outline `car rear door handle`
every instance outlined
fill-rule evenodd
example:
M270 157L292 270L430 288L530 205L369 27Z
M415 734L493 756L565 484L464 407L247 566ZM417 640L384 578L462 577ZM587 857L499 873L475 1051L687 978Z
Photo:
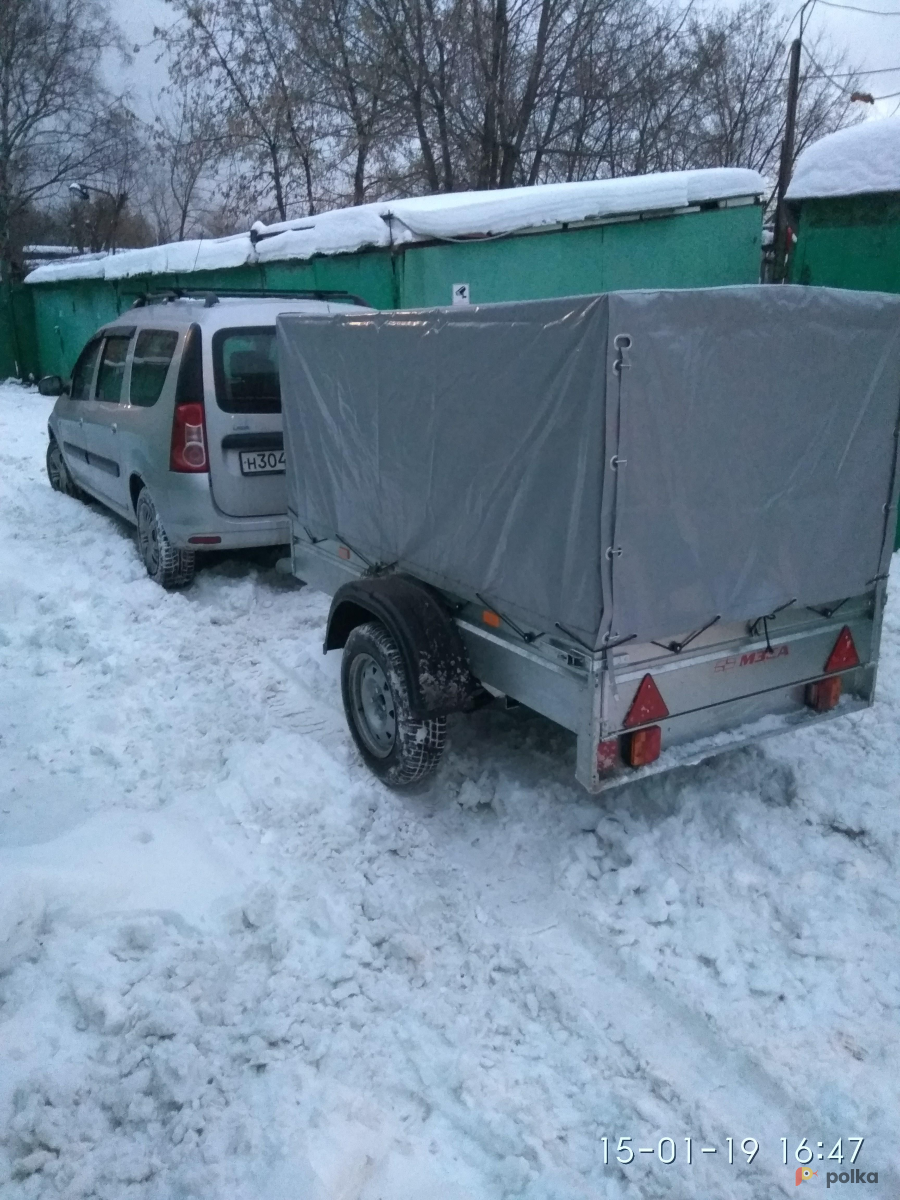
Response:
M117 432L117 423L112 423L111 428L112 432L115 433Z

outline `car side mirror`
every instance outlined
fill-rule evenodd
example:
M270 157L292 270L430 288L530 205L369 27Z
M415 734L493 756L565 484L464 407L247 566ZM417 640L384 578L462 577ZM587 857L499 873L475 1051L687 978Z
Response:
M62 395L67 390L63 379L58 375L49 375L41 378L38 382L38 391L42 396L55 397Z

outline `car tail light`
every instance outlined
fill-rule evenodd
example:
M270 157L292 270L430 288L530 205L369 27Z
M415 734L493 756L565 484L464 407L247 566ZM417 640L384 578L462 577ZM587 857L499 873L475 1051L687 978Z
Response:
M824 667L824 672L828 674L849 669L859 665L860 661L849 627L845 625L842 629Z
M642 679L623 724L624 729L642 725L668 717L669 711L652 676L648 673Z
M170 453L170 470L182 473L206 473L209 468L205 422L202 353L202 334L199 325L193 323L186 334L177 378Z
M806 704L818 712L826 712L836 707L840 699L842 691L842 679L840 675L835 675L808 685L806 691Z
M208 461L204 409L202 403L191 402L175 406L172 430L170 461L170 470L185 473L208 472Z
M629 766L636 768L649 764L659 758L661 751L661 726L654 725L636 731L625 739L625 759Z

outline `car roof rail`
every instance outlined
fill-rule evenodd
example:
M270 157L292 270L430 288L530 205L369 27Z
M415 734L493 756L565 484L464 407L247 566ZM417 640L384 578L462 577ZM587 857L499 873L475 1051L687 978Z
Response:
M139 293L131 306L137 308L184 299L203 300L205 307L214 307L222 298L233 299L275 299L298 300L308 299L326 302L343 303L364 307L369 307L365 300L355 294L341 290L309 289L289 290L247 289L195 289L174 288Z

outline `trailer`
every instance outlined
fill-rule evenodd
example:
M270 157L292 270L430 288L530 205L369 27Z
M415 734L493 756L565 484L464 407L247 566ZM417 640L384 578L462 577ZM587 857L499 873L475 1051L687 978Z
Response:
M747 286L692 290L615 292L590 297L318 318L286 313L278 318L293 575L333 595L323 649L343 649L342 691L349 727L365 763L392 787L416 783L435 767L445 746L447 716L501 697L521 704L571 730L577 738L576 778L591 792L702 759L750 741L860 710L873 702L888 566L897 506L900 403L900 297L812 288Z

